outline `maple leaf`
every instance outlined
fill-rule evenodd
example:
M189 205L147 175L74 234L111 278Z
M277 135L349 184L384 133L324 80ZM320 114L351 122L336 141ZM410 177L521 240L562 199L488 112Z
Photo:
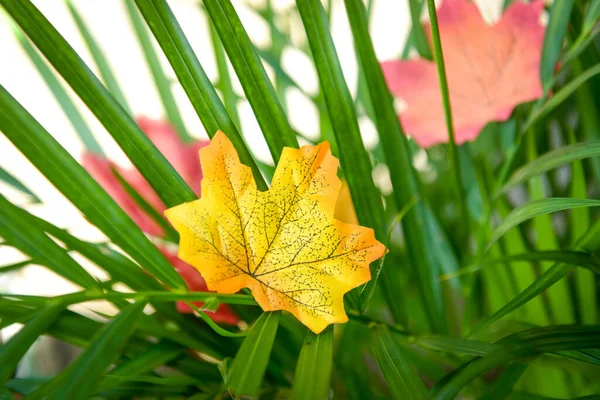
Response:
M249 288L264 311L286 310L292 313L315 333L320 333L328 324L347 321L343 300L344 293L370 280L369 263L384 255L385 247L375 239L373 229L348 224L334 219L334 210L341 183L337 176L338 160L332 156L327 142L314 146L305 146L299 149L285 148L268 191L262 192L257 189L250 168L241 164L233 146L225 134L219 131L208 146L199 151L203 172L201 199L174 207L166 211L166 216L180 234L179 257L199 270L210 289L222 293L234 293L243 288Z
M496 25L490 25L485 22L474 3L463 0L444 0L437 13L445 65L448 81L455 133L457 143L474 140L488 121L502 121L508 118L517 104L541 98L540 66L545 29L539 22L544 3L540 0L527 4L518 1L511 4ZM438 143L448 142L448 138L436 65L431 61L418 59L405 61L391 61L380 64L391 92L406 102L406 109L400 113L400 118L405 129L422 147L428 147ZM431 42L430 28L426 23L425 28Z

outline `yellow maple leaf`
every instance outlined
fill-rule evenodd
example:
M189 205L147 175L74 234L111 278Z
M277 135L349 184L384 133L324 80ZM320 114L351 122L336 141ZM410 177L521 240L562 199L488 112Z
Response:
M264 311L288 310L315 333L319 333L329 324L347 321L343 300L344 293L370 280L369 263L383 256L386 248L375 239L373 229L348 224L334 219L334 210L341 183L337 176L338 160L332 156L327 142L314 146L305 146L299 149L285 148L268 191L262 192L257 189L250 168L241 164L233 146L225 134L219 131L208 145L199 151L204 176L201 185L201 199L174 207L166 211L166 216L180 234L179 258L199 269L209 289L221 293L234 293L243 288L249 288Z

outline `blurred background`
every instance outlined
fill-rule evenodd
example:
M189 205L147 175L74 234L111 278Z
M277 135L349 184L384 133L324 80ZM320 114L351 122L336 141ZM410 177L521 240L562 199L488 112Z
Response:
M127 12L124 0L73 0L72 4L79 12L103 51L135 116L161 120L167 120L161 100ZM18 31L4 12L0 10L0 83L79 161L84 147L69 120L17 39ZM292 127L308 140L318 140L319 121L316 107L308 97L318 93L317 76L309 57L305 34L293 0L273 0L274 23L283 32L289 33L290 43L285 44L281 54L282 68L301 88L287 88L285 95L287 113ZM0 192L16 204L86 240L103 242L104 236L89 224L80 214L19 152L4 136L0 134L0 167L27 185L40 201L32 204L31 199L0 180ZM411 26L407 0L372 0L371 34L379 60L400 58ZM202 11L201 2L192 0L173 0L169 3L207 74L215 83L218 75L207 17ZM53 296L77 289L45 268L30 265L15 271L0 273L0 293L17 293ZM357 89L357 68L351 34L341 0L331 1L331 30L345 76L354 95ZM35 4L98 76L96 65L86 47L64 0L35 0ZM53 344L33 347L21 368L19 375L51 375L69 360L75 350L44 337ZM232 1L255 46L268 53L272 46L270 28L261 12L267 6L263 0ZM254 116L231 67L235 91L240 96L237 106L243 135L256 158L266 164L273 164L268 149ZM163 54L154 43L163 68L171 82L171 90L178 105L185 126L192 137L208 138L205 131ZM65 88L106 155L120 166L127 166L129 162L109 135L65 83ZM477 5L489 23L499 18L503 0L478 0ZM360 127L365 145L370 151L378 145L374 124L365 116L361 116ZM26 259L11 247L0 245L0 268ZM385 166L374 170L376 182L384 194L390 191ZM420 170L426 169L427 157L423 152L415 154L415 162ZM6 340L20 327L16 323L1 331L1 340ZM266 64L268 73L273 78L273 70Z

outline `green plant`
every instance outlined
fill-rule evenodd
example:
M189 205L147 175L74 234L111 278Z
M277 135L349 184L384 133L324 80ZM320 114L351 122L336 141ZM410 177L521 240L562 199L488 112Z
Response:
M115 173L129 195L164 231L159 241L146 235L124 210L11 94L0 85L0 130L111 242L91 244L36 216L0 194L0 244L23 252L30 260L0 267L0 275L37 263L81 287L81 291L51 298L22 294L1 295L0 328L23 323L23 328L0 348L1 395L59 399L110 398L331 398L422 398L451 399L460 394L474 399L569 398L600 393L596 377L600 366L600 332L597 287L600 264L600 200L600 82L599 1L555 0L549 12L541 66L544 95L537 101L520 105L506 122L490 122L476 141L458 146L454 141L451 105L434 3L427 0L432 26L432 49L418 20L420 1L410 1L413 24L407 49L414 47L424 57L437 59L450 145L421 150L403 131L369 34L369 9L361 0L344 0L360 68L359 89L354 99L344 78L328 24L330 9L317 0L297 0L297 11L305 30L308 45L299 49L313 59L320 83L319 95L307 95L319 111L321 140L329 140L349 188L359 224L372 228L378 240L390 249L383 262L371 265L372 281L345 296L349 323L329 327L317 336L286 312L263 312L249 293L227 294L187 290L184 280L156 245L177 243L177 235L137 188ZM158 58L150 31L169 62L210 138L223 130L262 191L267 189L274 168L256 161L241 135L234 91L226 62L229 58L277 165L284 147L298 147L298 136L286 118L285 89L301 88L281 67L282 48L291 44L289 34L275 23L271 1L256 13L270 26L272 47L255 49L230 0L205 0L199 5L210 19L219 81L210 82L166 0L124 0L169 120L184 142L190 140ZM20 41L91 153L102 152L63 87L38 50L108 131L167 208L198 197L135 122L117 82L100 49L72 2L67 3L100 73L101 81L29 0L0 0L1 4L16 24ZM84 349L78 358L53 379L14 377L16 365L40 335L49 335ZM103 322L69 310L69 306L93 300L104 300L118 309L116 315L101 315ZM222 304L229 304L242 322L235 328L219 326L209 315ZM358 117L374 121L380 142L374 150L364 149ZM373 180L374 165L389 170L392 191L384 196ZM79 253L106 272L109 280L97 280L70 255ZM36 200L24 183L0 169L1 180ZM186 301L196 314L180 314L174 302ZM415 169L413 158L427 156L427 167ZM274 85L268 78L263 61L275 71ZM115 290L116 283L127 285L131 292Z

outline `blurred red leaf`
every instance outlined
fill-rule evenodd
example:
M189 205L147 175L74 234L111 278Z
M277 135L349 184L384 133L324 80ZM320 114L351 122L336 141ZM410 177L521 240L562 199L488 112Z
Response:
M541 97L540 66L545 27L540 24L540 15L543 9L543 1L536 0L529 4L514 2L505 12L498 24L490 25L484 21L475 4L465 0L444 0L437 13L450 95L455 133L457 143L474 140L489 121L502 121L507 119L516 105ZM418 59L405 61L389 61L381 64L387 82L391 92L406 102L406 108L399 116L407 134L411 136L424 148L439 143L448 142L448 138L438 77L435 62ZM425 26L431 43L429 25Z
M143 231L154 236L162 236L163 232L156 222L139 207L120 184L111 169L115 168L124 179L151 205L161 214L167 209L145 178L134 168L121 168L106 158L90 153L85 153L82 158L82 163L84 167L114 199ZM202 172L199 160L199 149L208 144L208 141L196 141L190 144L183 143L173 128L166 122L158 121L145 117L140 117L135 120L141 128L197 195L200 195L200 184L202 177Z

